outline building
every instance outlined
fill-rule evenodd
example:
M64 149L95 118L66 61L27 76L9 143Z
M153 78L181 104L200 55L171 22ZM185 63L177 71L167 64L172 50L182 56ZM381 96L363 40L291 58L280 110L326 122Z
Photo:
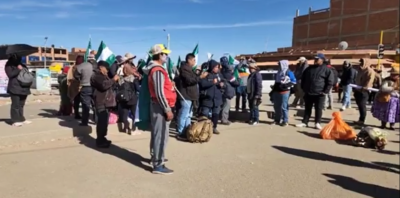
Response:
M75 48L72 48L70 53L69 54L69 60L71 60L75 61L77 56L80 55L84 56L86 52L86 48L79 48L73 47ZM98 53L94 50L93 50L90 52L95 54Z
M37 61L45 61L43 60L50 61L68 61L69 59L68 54L69 54L67 49L63 48L57 48L53 46L45 47L38 47L38 52L25 57L22 57L22 62L25 64L30 64L30 62Z
M256 61L258 66L263 70L274 70L278 69L278 61L283 60L289 60L290 64L290 69L294 70L297 63L297 59L300 57L304 57L309 60L308 64L313 64L315 55L318 53L323 53L327 58L331 60L331 65L335 67L338 71L342 71L342 65L345 60L350 61L354 65L358 65L361 58L366 58L370 59L370 62L373 67L377 67L378 63L377 54L377 50L364 50L361 49L357 50L325 50L311 51L311 50L295 52L275 52L254 54L250 54L240 55L235 58L239 60L239 56L244 56L247 58L252 58ZM380 64L384 67L382 69L385 71L389 71L393 65L394 62L396 62L399 56L398 52L394 50L386 50L384 58L380 60Z
M333 49L338 48L339 42L344 41L348 42L349 49L376 49L380 41L380 32L384 30L383 42L387 49L395 49L399 41L399 0L330 0L330 7L325 9L317 10L309 9L307 15L299 15L299 11L296 12L296 17L294 18L293 31L292 47L278 48L278 52L287 52L293 50L298 50L307 49L312 50Z

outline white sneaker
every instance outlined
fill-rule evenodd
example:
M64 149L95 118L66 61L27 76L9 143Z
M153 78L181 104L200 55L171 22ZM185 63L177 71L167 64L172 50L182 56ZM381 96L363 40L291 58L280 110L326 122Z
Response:
M316 129L321 130L322 128L322 126L318 123L316 123L315 126Z
M21 123L23 124L31 124L33 122L31 121L27 120L23 122Z
M254 122L253 122L250 124L254 126L258 124L258 122L256 121Z
M303 123L299 123L301 124L297 124L296 127L300 128L307 127L307 124Z
M16 122L12 124L12 126L16 127L20 127L24 124L20 122Z
M340 109L340 111L345 111L346 109L345 105L344 107L343 105Z

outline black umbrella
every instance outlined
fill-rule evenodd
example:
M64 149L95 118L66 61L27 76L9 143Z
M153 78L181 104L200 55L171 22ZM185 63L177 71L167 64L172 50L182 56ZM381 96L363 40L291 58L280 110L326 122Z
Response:
M36 53L38 52L38 48L25 44L16 44L12 45L8 45L2 46L0 48L0 60L4 59L8 59L9 55L14 54L15 54L22 57L25 56L27 56L31 54Z

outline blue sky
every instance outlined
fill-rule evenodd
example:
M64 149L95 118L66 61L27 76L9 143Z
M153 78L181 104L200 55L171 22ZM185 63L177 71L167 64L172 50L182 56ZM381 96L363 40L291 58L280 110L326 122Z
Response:
M171 42L172 58L177 59L178 55L183 56L187 53L192 51L195 45L199 42L200 60L205 60L208 52L213 53L216 58L227 52L233 55L247 53L255 53L263 51L273 51L277 48L291 46L293 16L294 18L296 9L300 9L300 14L306 14L310 5L314 10L329 7L329 0L200 0L93 0L80 1L76 0L0 0L0 25L4 31L0 31L0 44L25 43L33 45L44 45L44 37L48 37L48 45L62 46L70 50L71 46L86 48L90 34L92 38L92 45L95 50L102 39L116 55L128 52L135 54L140 58L145 56L146 51L153 45L159 43L167 43L167 33L171 34Z

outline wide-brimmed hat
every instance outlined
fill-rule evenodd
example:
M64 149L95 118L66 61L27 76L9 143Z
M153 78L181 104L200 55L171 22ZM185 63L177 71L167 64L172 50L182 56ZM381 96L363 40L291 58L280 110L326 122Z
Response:
M254 61L255 62L250 62L249 64L249 68L252 68L257 69L258 67L256 62Z
M122 58L121 56L120 64L121 64L134 59L136 58L136 55L134 55L128 52L129 53L126 53Z
M297 61L303 62L307 60L305 57L300 57Z
M399 68L400 67L392 67L391 71L390 69L390 74L395 75L400 75Z

